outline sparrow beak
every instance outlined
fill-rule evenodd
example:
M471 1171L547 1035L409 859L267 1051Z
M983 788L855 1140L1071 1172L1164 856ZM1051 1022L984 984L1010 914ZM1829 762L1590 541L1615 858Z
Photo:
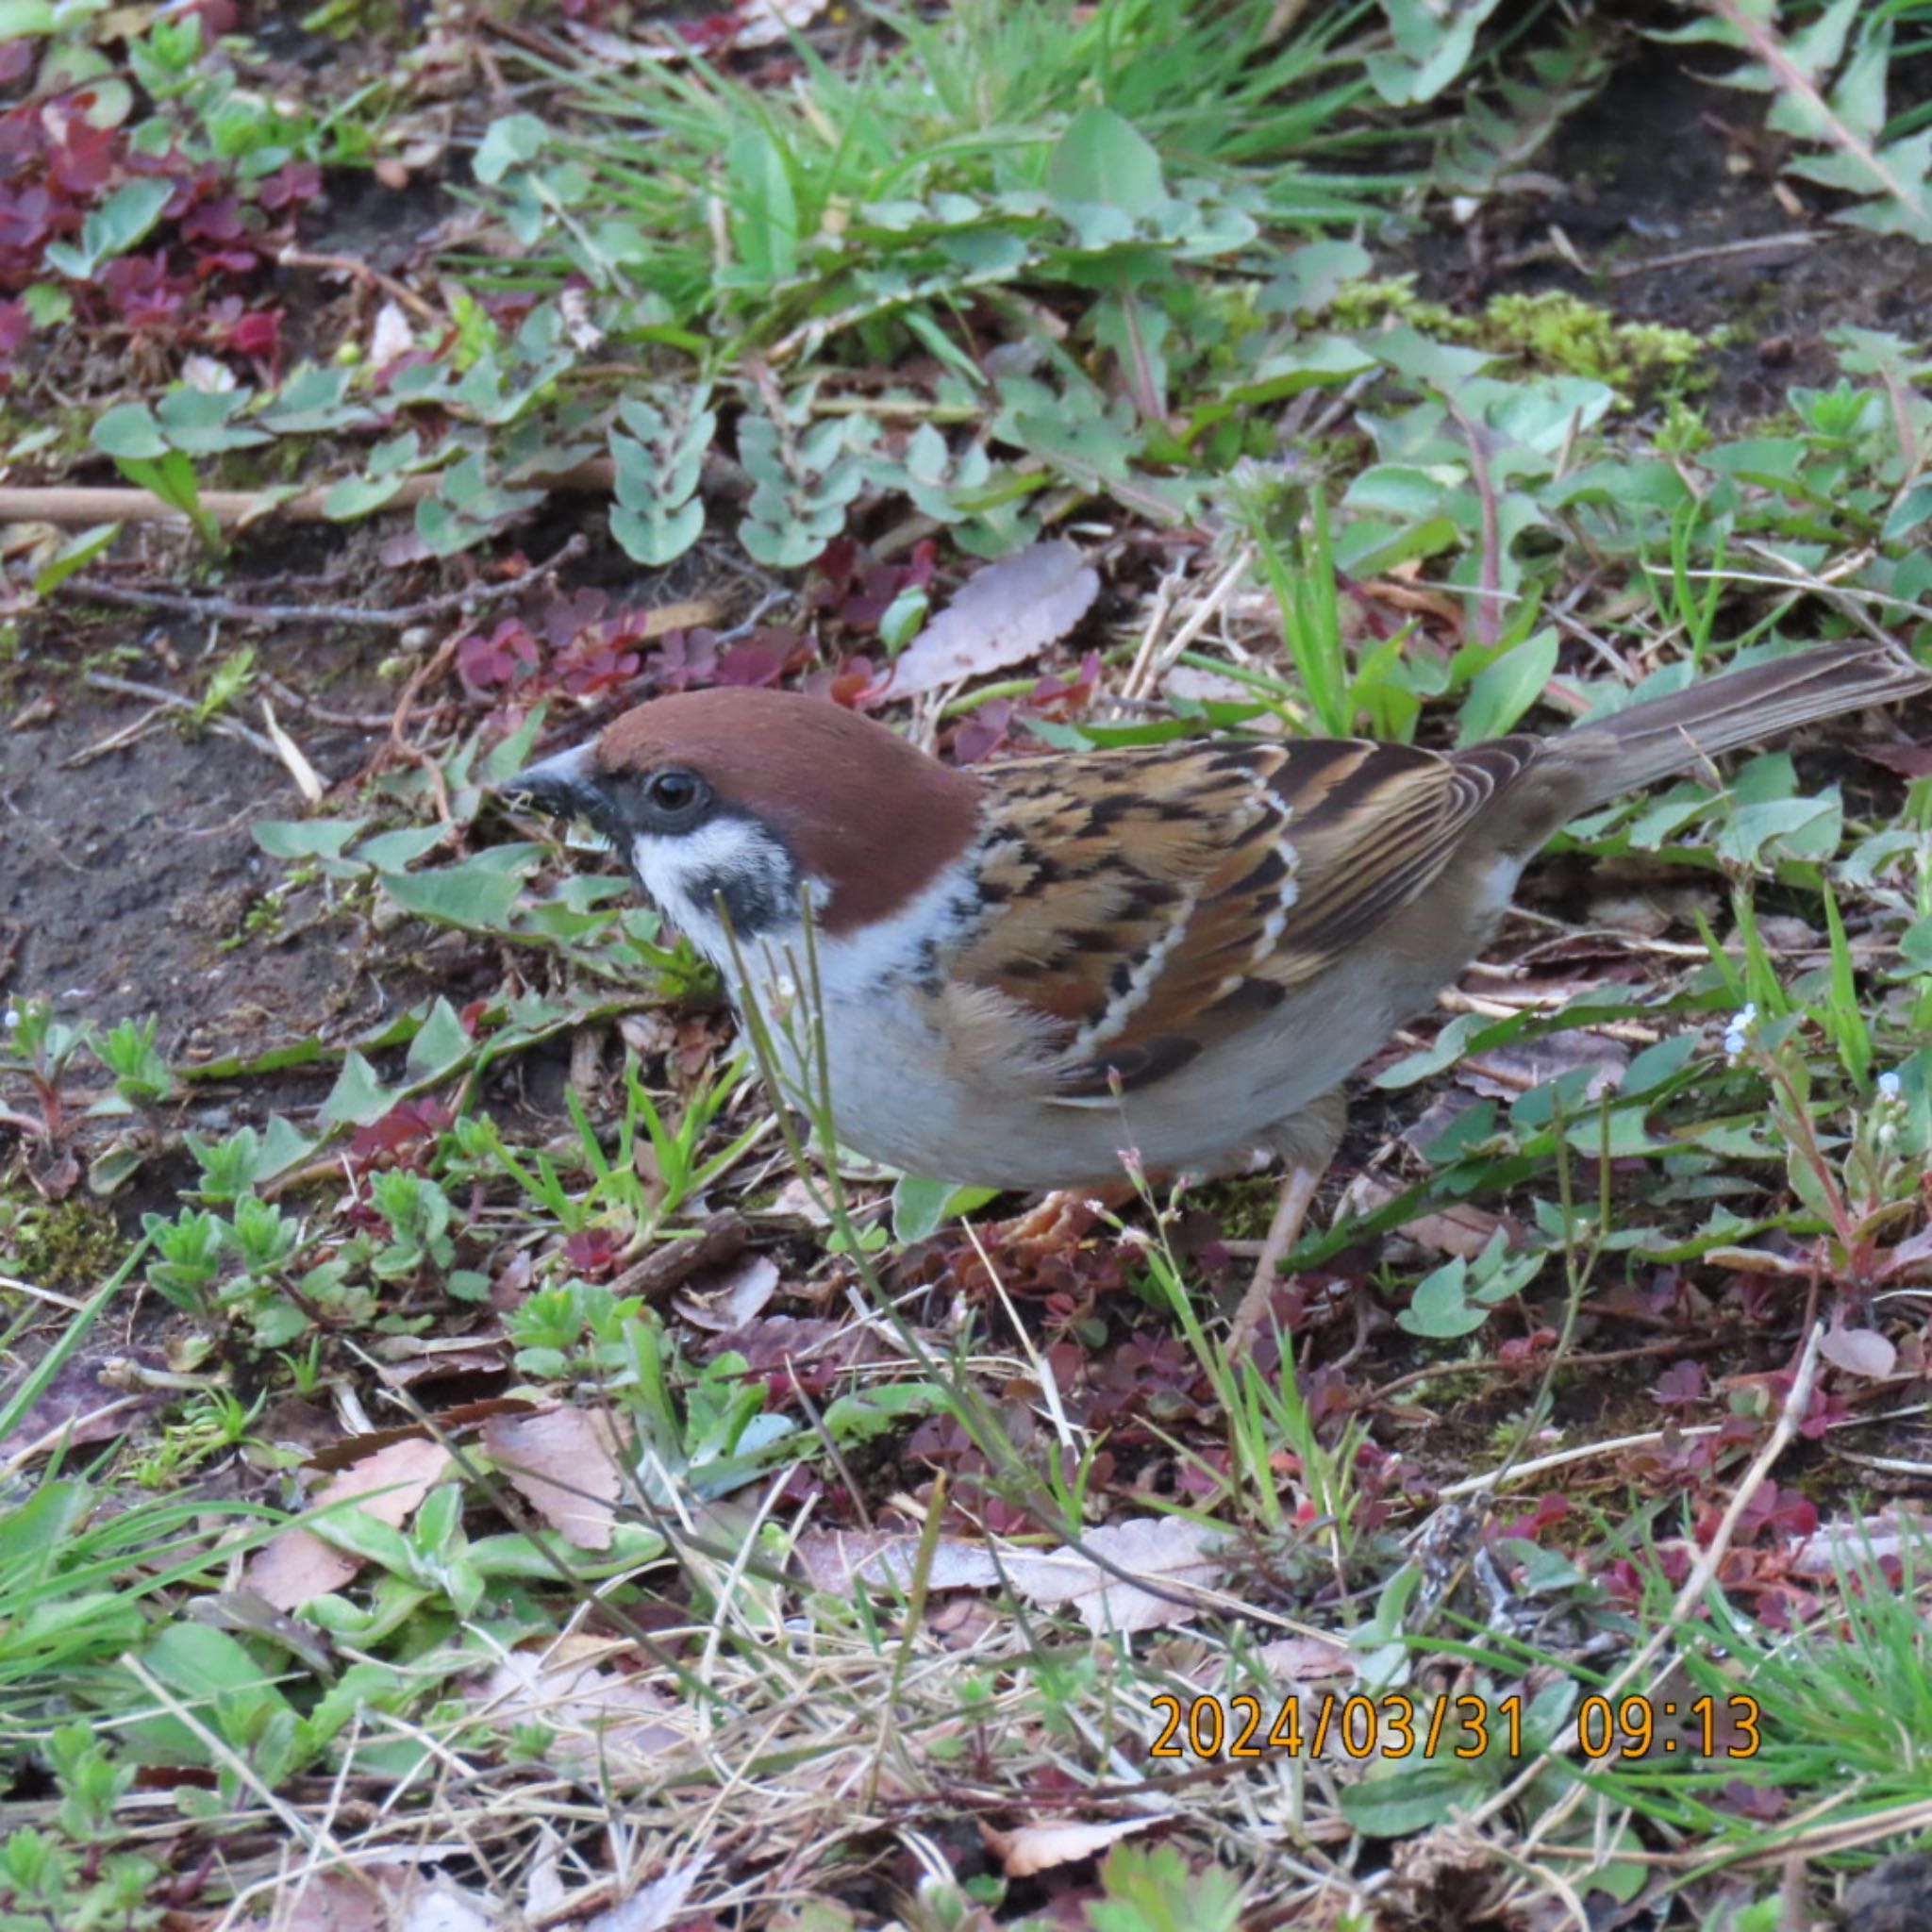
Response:
M514 806L532 808L547 815L566 820L579 818L594 822L608 802L593 763L594 745L583 743L527 766L524 771L502 783L498 790Z

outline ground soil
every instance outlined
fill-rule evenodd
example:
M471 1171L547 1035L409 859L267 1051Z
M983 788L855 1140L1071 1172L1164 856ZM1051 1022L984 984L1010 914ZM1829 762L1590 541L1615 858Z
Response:
M124 1017L159 1016L158 1050L177 1067L232 1054L246 1058L308 1039L338 1040L368 1028L392 996L380 970L314 902L293 902L273 922L264 896L282 872L259 851L250 828L259 820L303 816L304 805L287 768L248 742L198 726L160 705L89 686L87 669L175 692L197 689L207 640L186 625L59 608L27 626L0 691L11 725L0 728L0 985L12 994L48 996L59 1016L110 1024ZM302 691L326 691L329 708L380 714L394 698L371 673L366 641L319 629L255 637L258 668ZM325 783L352 779L375 757L384 734L319 722L286 708L283 722ZM258 702L231 715L260 729ZM225 636L210 646L219 658L241 641ZM240 600L256 594L243 583L226 587Z
M1612 308L1619 319L1690 328L1712 340L1711 385L1697 395L1714 425L1727 429L1778 410L1790 385L1830 384L1838 365L1825 333L1847 325L1918 336L1932 303L1932 252L1849 224L1819 222L1843 199L1779 174L1789 143L1763 131L1764 96L1713 85L1698 77L1730 64L1711 49L1646 43L1533 163L1549 186L1486 209L1480 242L1447 224L1417 245L1413 260L1424 295L1477 307L1494 292L1560 288ZM1557 226L1590 273L1582 275L1545 245ZM1761 236L1765 246L1740 252L1737 244Z

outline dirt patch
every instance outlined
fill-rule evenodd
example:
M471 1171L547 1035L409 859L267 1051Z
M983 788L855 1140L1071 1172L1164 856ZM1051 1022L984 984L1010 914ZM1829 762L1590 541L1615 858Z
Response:
M27 641L28 674L15 682L11 717L33 716L44 698L54 714L25 728L0 728L0 987L16 995L46 995L62 1016L110 1024L125 1016L160 1015L159 1050L176 1064L235 1051L247 1056L377 1013L385 996L340 928L250 932L250 915L281 874L251 837L257 820L302 815L302 802L286 769L242 741L184 726L159 705L89 689L69 672L82 641L57 621ZM290 718L287 722L325 780L349 778L369 761L376 735ZM139 646L147 625L87 631L85 650L128 677L179 691L185 684ZM263 665L300 686L300 646L263 643ZM192 654L202 641L180 638L176 650ZM35 660L62 670L36 678Z
M1712 51L1646 44L1563 129L1553 148L1533 165L1556 189L1493 206L1487 260L1474 256L1461 232L1438 234L1416 249L1422 291L1434 299L1477 304L1497 291L1564 289L1610 307L1621 321L1664 324L1727 338L1712 350L1713 386L1698 398L1715 425L1732 425L1778 409L1790 384L1829 384L1838 364L1824 333L1847 325L1915 334L1932 300L1932 254L1891 237L1818 220L1842 198L1778 175L1790 143L1763 131L1764 98L1700 80L1693 67L1721 65ZM1591 273L1582 276L1545 245L1557 226Z

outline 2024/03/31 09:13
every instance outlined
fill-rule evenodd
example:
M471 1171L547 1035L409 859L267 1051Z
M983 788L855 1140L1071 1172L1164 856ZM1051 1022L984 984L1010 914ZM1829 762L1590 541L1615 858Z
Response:
M1201 1694L1188 1701L1165 1692L1150 1700L1161 1726L1148 1752L1153 1758L1257 1758L1275 1752L1320 1758L1332 1745L1349 1757L1481 1757L1499 1745L1507 1757L1523 1757L1526 1704L1518 1692L1497 1699L1473 1693L1438 1697L1422 1709L1407 1693L1325 1693L1311 1698L1287 1693L1270 1722L1267 1706L1253 1694ZM1574 1712L1574 1747L1588 1759L1644 1757L1655 1753L1742 1760L1761 1749L1761 1706L1745 1692L1721 1699L1707 1693L1683 1704L1633 1693L1615 1702L1598 1693L1583 1698ZM1680 1720L1686 1728L1681 1735L1665 1727Z

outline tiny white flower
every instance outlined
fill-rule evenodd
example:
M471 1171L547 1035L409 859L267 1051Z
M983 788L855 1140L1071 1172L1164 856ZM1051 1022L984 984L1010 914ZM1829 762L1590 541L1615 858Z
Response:
M1755 1003L1747 1002L1732 1018L1724 1036L1723 1045L1728 1060L1734 1064L1744 1053L1757 1022L1757 1010Z
M1878 1094L1887 1101L1897 1101L1902 1095L1901 1076L1893 1070L1879 1074L1876 1083Z
M5 1010L4 1015L0 1015L0 1024L4 1024L6 1030L10 1031L16 1028L20 1023L21 1015L17 1009L9 1007Z

